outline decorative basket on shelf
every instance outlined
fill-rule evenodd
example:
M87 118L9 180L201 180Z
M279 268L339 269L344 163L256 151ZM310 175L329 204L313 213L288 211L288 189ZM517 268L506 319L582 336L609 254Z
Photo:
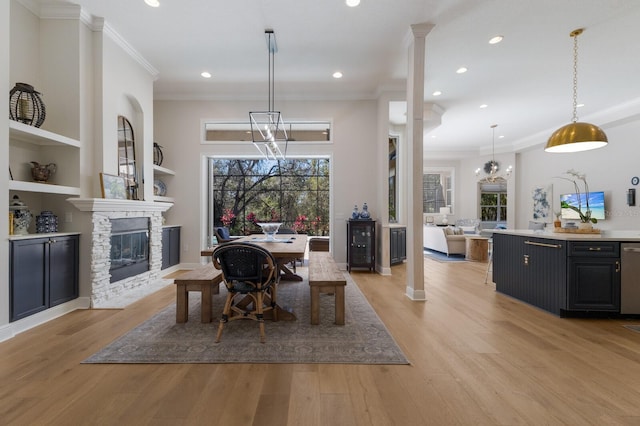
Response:
M15 121L18 121L31 126L39 127L43 124L46 114L46 110L40 93L35 90L33 86L25 83L18 83L10 90L9 111L9 118Z

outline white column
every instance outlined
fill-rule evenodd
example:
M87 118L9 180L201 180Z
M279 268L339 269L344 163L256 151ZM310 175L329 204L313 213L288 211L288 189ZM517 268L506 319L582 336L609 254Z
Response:
M425 52L426 37L435 25L427 23L411 25L413 40L409 48L409 57L407 87L407 126L408 146L410 153L408 188L408 218L407 235L412 237L407 239L407 280L406 295L413 300L426 300L424 285L423 228L423 143L424 88Z

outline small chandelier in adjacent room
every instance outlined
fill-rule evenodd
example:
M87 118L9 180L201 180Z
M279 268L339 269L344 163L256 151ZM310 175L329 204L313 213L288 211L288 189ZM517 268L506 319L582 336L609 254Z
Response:
M583 31L583 29L576 29L569 34L574 40L573 90L573 118L571 123L562 127L554 132L548 140L545 149L546 152L557 153L563 153L583 151L599 148L607 145L608 141L607 137L603 130L593 124L582 122L578 122L577 111L577 72L578 50L577 38Z
M483 182L495 182L499 180L505 180L510 177L510 176L514 168L510 165L503 174L499 173L500 169L500 165L495 159L495 128L497 127L497 123L490 126L492 129L492 159L484 164L483 168L477 168L475 171L476 176L480 178L482 170L487 175L479 181Z
M275 111L274 104L274 58L277 48L274 31L270 29L266 29L265 34L267 42L269 57L268 80L269 87L268 92L268 111L261 111L249 112L252 137L253 143L265 158L273 160L285 159L288 143L288 137L280 111Z

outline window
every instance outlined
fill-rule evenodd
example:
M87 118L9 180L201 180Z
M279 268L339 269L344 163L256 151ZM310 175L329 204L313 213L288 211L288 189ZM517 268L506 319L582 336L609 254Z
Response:
M437 169L426 169L423 175L423 213L428 213L435 214L440 212L440 207L453 206L453 169Z
M393 223L397 222L398 192L398 172L397 168L398 164L398 136L389 136L389 189L389 222Z
M262 221L275 221L283 223L282 227L314 235L329 235L329 214L330 166L328 158L274 160L256 159L228 159L210 158L208 162L209 174L209 236L213 235L213 226L227 226L233 235L244 235L261 230L255 223Z
M507 219L507 185L506 180L501 179L494 182L480 183L480 218L482 222L505 222Z
M249 121L236 120L236 121L207 122L204 126L204 142L248 141L252 141L251 126ZM323 142L331 141L331 122L325 121L297 121L293 122L284 122L290 142Z

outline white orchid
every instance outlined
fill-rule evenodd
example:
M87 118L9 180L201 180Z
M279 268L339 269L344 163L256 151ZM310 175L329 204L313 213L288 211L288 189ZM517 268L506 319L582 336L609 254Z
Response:
M561 202L561 208L567 208L575 211L579 214L581 222L586 223L590 222L597 223L597 219L591 217L592 212L589 206L589 189L585 174L579 172L573 169L571 169L565 173L572 177L557 177L561 179L567 180L573 183L578 199L578 207L573 206L564 201ZM586 204L586 209L583 213L581 201L582 202L581 192L578 181L582 181L584 185L584 189Z

